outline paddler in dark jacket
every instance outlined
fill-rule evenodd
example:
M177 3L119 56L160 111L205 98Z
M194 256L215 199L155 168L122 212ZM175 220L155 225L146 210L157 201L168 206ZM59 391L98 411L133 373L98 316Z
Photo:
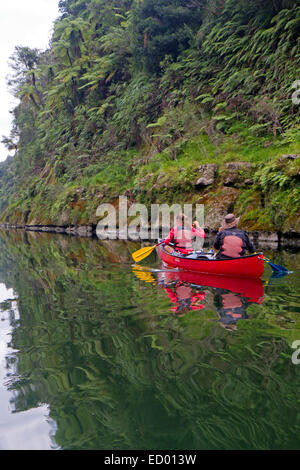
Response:
M232 214L228 214L225 218L214 243L214 249L219 250L216 256L216 259L224 259L237 258L245 255L246 249L251 253L256 252L255 248L251 242L247 233L243 230L236 228L239 222L239 218L237 218Z

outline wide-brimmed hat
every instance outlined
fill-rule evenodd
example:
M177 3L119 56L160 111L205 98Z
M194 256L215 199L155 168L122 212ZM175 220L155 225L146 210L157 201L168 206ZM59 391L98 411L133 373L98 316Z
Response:
M238 225L240 218L237 218L233 215L235 214L227 214L224 219L223 224L222 222L222 227L223 229L232 228Z

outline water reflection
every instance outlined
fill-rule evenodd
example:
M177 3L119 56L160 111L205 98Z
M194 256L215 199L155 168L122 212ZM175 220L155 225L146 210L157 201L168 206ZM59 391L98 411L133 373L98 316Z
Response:
M239 295L233 293L227 292L218 292L217 290L215 297L215 303L220 319L218 320L225 328L230 329L236 329L236 325L237 321L242 319L244 320L249 318L246 311L247 309L248 303L247 299Z
M15 381L18 374L18 368L16 352L12 347L11 340L13 329L17 327L20 319L16 296L12 288L8 288L1 282L0 287L0 396L0 449L5 450L47 450L55 447L52 437L55 433L56 429L55 424L49 417L49 410L47 405L42 405L22 413L16 413L15 402L17 397L17 393L11 385Z
M10 449L20 447L74 449L276 449L299 448L300 405L299 393L300 381L299 370L291 361L291 342L300 337L298 258L288 253L274 254L271 258L296 272L287 278L275 279L269 284L254 281L224 279L193 275L161 270L155 255L147 260L149 268L133 273L131 253L138 248L135 244L72 238L17 232L0 233L0 281L5 289L2 305L2 342L0 421L0 446ZM233 332L221 327L223 317L230 319L237 328Z
M136 276L141 280L145 282L151 282L164 289L173 305L171 309L177 316L183 316L190 311L205 309L205 297L208 290L213 293L215 309L219 316L218 322L227 329L236 329L236 323L240 320L248 319L247 309L252 303L262 304L264 297L263 282L259 279L250 279L203 274L167 269L157 270L134 265L132 269Z
M190 283L185 281L177 280L173 286L164 283L160 285L165 291L173 304L175 304L172 310L177 316L181 316L185 315L188 311L204 309L204 305L200 302L205 298L205 292L199 291L194 291Z

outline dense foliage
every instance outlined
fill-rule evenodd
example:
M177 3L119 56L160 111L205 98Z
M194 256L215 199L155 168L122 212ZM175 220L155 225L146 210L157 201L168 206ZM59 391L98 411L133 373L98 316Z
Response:
M140 167L151 160L152 156L168 148L170 163L181 153L182 145L197 135L207 136L214 144L239 133L248 138L261 136L266 139L278 139L284 144L293 142L299 134L299 107L292 102L293 84L299 77L299 28L300 8L295 0L125 0L59 0L60 16L56 21L49 49L44 52L19 45L11 58L12 73L8 84L19 103L13 111L14 120L11 135L3 139L7 147L16 154L0 166L0 212L19 207L26 222L26 213L30 211L30 201L39 194L53 203L65 187L85 177L85 185L91 187L87 180L102 171L109 165L113 168L124 157L123 167L129 168L137 155ZM129 177L126 187L132 189L135 184ZM201 149L202 156L206 156L206 149ZM128 151L134 148L133 157ZM104 175L100 183L106 183ZM248 128L245 135L243 124Z

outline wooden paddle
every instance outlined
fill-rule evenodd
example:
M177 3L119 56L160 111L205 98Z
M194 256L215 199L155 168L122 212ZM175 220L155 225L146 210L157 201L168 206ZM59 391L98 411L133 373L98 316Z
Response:
M153 246L148 247L144 247L140 249L133 253L132 252L132 257L134 261L138 263L139 262L151 254L154 249L158 246L164 242L164 240L159 243Z

